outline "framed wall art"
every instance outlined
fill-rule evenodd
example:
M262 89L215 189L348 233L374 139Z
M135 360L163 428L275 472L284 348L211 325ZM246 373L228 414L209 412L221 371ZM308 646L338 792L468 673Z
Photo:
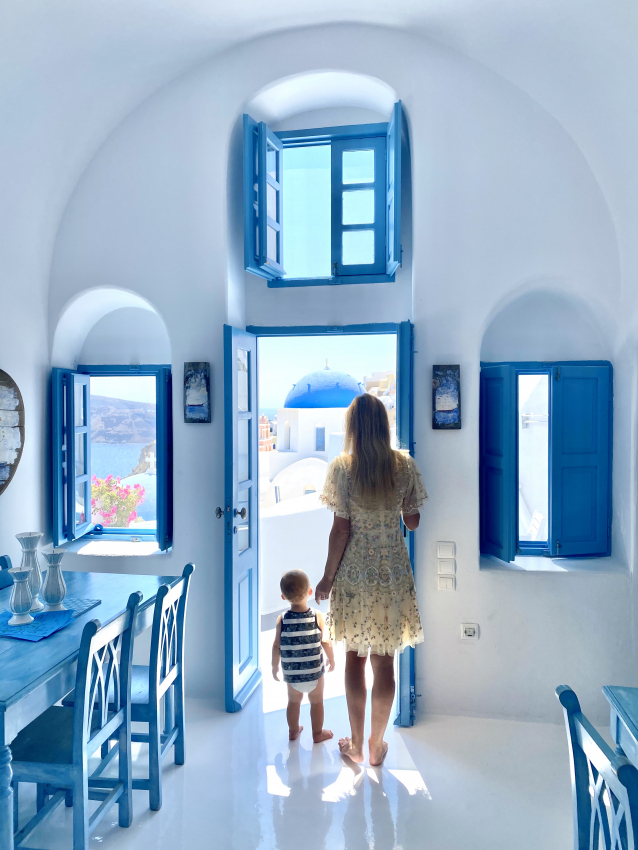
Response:
M184 366L184 423L211 423L210 377L210 362L186 362Z
M460 365L433 365L432 394L432 429L453 430L461 429L461 400Z

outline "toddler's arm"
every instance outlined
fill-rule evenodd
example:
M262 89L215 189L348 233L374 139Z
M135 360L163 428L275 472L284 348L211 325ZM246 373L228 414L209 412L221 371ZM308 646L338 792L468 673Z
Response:
M322 642L321 640L322 647L326 655L328 662L328 671L331 672L335 669L335 662L333 646L329 638L325 634L325 620L322 612L317 611L317 623L322 633Z
M280 663L281 652L280 647L281 623L281 615L277 618L276 633L272 649L272 672L275 680L279 681L278 674Z

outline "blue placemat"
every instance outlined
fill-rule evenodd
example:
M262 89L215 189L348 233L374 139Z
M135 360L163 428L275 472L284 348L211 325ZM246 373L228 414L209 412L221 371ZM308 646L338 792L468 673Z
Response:
M87 611L101 603L101 599L88 599L72 597L67 596L63 601L63 605L72 612L73 617L76 618Z
M3 611L0 615L0 636L32 641L38 641L65 627L73 618L73 613L69 610L58 612L43 612L35 614L33 622L25 625L8 626L8 622L12 615L10 611Z
M38 641L65 627L73 619L101 603L100 599L86 599L66 596L63 602L67 610L58 612L41 612L33 615L34 621L26 625L14 626L9 626L8 622L12 615L10 611L0 612L0 636L32 641Z

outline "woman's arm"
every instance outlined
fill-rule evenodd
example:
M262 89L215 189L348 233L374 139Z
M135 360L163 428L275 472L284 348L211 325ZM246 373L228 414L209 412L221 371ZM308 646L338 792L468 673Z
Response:
M328 599L334 580L335 576L348 541L350 533L350 520L340 517L335 514L332 527L329 538L329 548L328 555L323 577L316 587L315 599L318 604L324 599Z
M276 633L272 649L272 672L275 680L279 681L278 674L280 663L281 652L280 647L280 639L282 623L281 622L281 615L277 618Z
M316 612L317 624L321 631L322 636L321 641L322 647L328 659L328 671L331 672L335 669L335 662L333 646L329 638L325 636L325 621L322 612L318 611Z
M419 526L420 518L420 513L417 511L416 513L407 515L405 514L402 515L403 521L405 525L410 531L414 531Z

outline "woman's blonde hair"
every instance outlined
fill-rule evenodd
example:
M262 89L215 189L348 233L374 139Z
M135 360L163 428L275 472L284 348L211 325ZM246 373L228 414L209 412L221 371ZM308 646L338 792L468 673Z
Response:
M346 413L345 434L345 451L350 457L350 467L354 490L366 505L375 505L393 496L396 488L397 461L399 453L392 450L389 421L385 406L379 399L367 392L353 399Z

